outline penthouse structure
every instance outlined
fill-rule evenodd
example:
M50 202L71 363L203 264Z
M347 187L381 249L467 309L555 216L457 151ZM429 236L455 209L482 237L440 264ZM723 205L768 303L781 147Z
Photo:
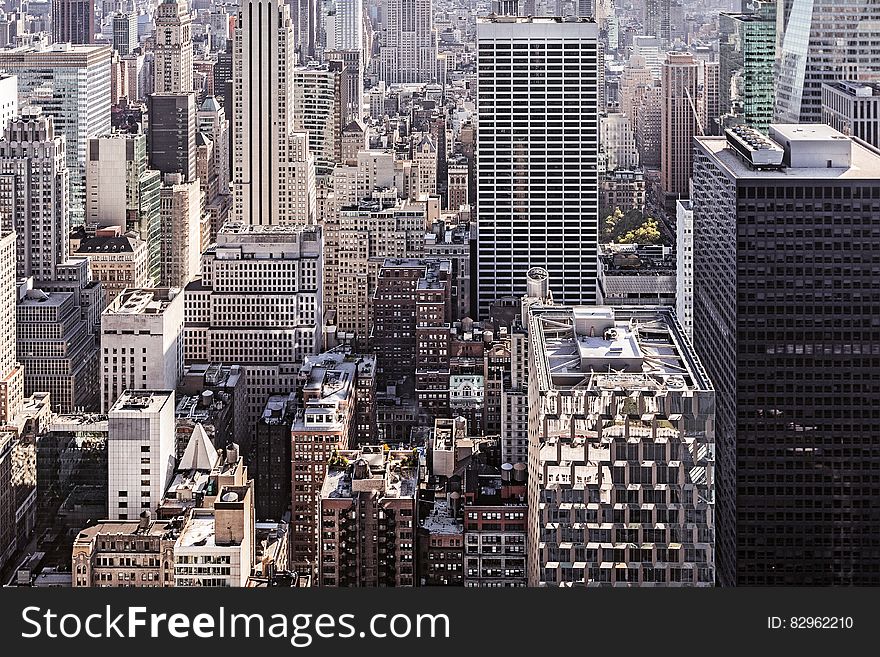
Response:
M381 445L368 445L359 450L341 451L334 456L321 489L320 512L322 538L320 545L320 587L342 587L413 586L415 574L414 528L418 471L418 460L412 451L385 450Z
M557 307L535 304L528 306L529 361L528 552L528 585L533 586L711 586L714 582L714 425L715 397L713 387L670 310L662 308Z

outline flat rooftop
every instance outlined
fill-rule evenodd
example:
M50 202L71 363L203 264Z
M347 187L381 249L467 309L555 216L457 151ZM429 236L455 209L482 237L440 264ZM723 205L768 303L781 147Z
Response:
M538 383L541 390L595 389L599 390L636 389L660 390L673 389L712 390L708 378L691 346L687 341L671 309L663 307L638 307L547 306L532 308L529 315L530 340L538 368Z
M848 80L840 80L822 83L823 85L855 97L880 99L880 83L874 82L867 82Z
M105 310L103 314L108 315L155 315L162 314L182 290L178 288L154 288L132 289L124 289Z
M435 534L463 534L463 524L453 516L448 502L445 499L439 498L434 500L434 506L427 516L421 520L421 526L430 533Z
M120 396L113 405L109 412L110 417L113 413L124 412L129 413L133 412L148 413L157 413L168 401L174 397L174 391L170 390L155 391L129 390L125 390Z
M738 153L729 143L725 136L695 136L696 143L705 150L732 179L774 180L797 179L836 180L875 180L880 178L880 152L842 135L831 127L819 124L811 125L775 125L771 126L778 131L779 135L789 140L796 147L800 144L821 148L821 142L826 141L836 149L840 148L840 144L845 138L851 146L851 153L848 167L784 167L780 169L756 169L746 164Z

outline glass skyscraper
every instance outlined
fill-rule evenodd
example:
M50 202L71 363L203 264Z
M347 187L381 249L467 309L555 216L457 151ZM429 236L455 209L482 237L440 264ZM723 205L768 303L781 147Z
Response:
M858 80L880 80L880 31L876 27L880 19L880 5L871 0L779 0L777 7L777 33L775 121L781 123L817 123L821 121L821 86L823 82L845 79Z
M774 15L775 3L764 3L758 14L739 14L721 13L719 17L719 51L720 79L719 86L720 112L725 123L743 123L765 132L773 117L774 91L773 69L775 60L776 30Z

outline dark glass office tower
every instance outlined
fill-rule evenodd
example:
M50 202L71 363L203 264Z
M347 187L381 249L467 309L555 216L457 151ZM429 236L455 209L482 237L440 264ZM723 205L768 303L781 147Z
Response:
M716 389L717 574L724 585L823 585L880 584L880 381L880 155L824 125L770 125L770 139L743 126L727 131L727 137L696 137L693 181L694 239L694 345Z

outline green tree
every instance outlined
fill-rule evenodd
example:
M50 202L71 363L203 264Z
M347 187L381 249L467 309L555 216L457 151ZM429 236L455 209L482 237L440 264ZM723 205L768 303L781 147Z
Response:
M659 242L660 238L660 234L658 222L654 219L648 216L641 225L634 229L630 230L618 238L617 242L623 244L655 244Z

